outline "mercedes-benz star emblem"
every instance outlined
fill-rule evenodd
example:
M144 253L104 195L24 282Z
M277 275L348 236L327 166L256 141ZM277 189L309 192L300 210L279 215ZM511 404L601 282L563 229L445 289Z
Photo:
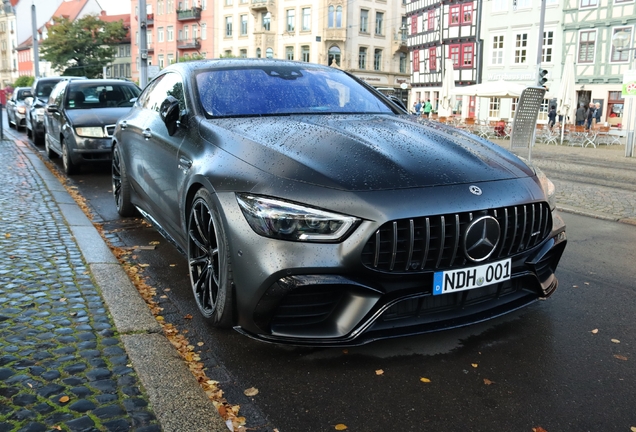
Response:
M482 191L478 186L472 185L469 188L470 192L475 195L479 195L478 196L482 194Z
M500 226L497 220L491 216L481 216L472 221L467 228L464 237L464 250L467 258L475 262L483 261L490 257L497 247L500 237Z

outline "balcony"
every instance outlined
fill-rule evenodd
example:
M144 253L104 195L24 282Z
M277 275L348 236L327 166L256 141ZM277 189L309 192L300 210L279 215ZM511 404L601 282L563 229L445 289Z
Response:
M147 27L150 27L154 25L154 14L147 14L147 18L146 21Z
M274 10L275 2L275 0L251 0L250 4L250 8L252 12L269 10L270 12Z
M154 45L151 43L147 43L147 52L149 53L153 53L154 51Z
M191 9L183 10L177 10L177 20L179 21L201 20L201 13L202 9L199 7L192 7Z
M344 28L327 28L324 32L324 38L325 42L330 41L337 41L344 42L346 39L346 29Z
M191 49L200 49L201 45L200 40L200 38L191 38L189 39L178 39L177 42L177 48L180 49L184 50Z
M395 53L400 52L408 52L407 45L407 36L405 31L398 31L393 33L393 49Z

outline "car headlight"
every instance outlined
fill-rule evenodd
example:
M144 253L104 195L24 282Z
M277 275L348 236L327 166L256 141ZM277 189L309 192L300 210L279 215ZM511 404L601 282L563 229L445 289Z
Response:
M346 216L272 198L255 196L250 194L237 194L237 200L242 211L252 229L261 236L285 240L315 242L336 242L341 240L359 220L354 217Z
M103 128L99 127L78 127L74 129L76 130L75 131L78 136L94 138L101 138L105 137L104 131Z
M17 108L17 112L20 114L25 114L26 110L25 107L21 106Z
M543 190L546 196L551 210L554 210L556 206L556 189L553 183L548 178L539 168L535 166L534 168Z

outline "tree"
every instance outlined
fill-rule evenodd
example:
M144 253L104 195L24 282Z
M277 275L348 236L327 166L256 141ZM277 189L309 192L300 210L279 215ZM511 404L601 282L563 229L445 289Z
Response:
M122 21L114 22L106 22L93 15L89 15L72 22L66 17L55 17L53 25L49 28L48 37L42 43L42 58L50 62L54 68L64 75L77 75L92 78L101 77L104 67L111 63L115 54L115 46L126 37L128 31L124 26Z
M34 81L34 77L32 76L21 76L19 77L18 77L13 85L14 88L19 87L31 87Z

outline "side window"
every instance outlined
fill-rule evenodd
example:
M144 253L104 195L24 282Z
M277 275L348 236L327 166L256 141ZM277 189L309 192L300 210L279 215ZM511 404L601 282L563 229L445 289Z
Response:
M143 108L149 109L150 96L157 85L166 75L161 75L149 83L142 92L137 101L137 104Z
M176 73L167 73L162 78L149 93L148 103L144 107L158 112L163 101L169 96L175 97L179 102L180 110L184 110L186 106L181 77Z
M50 104L54 104L60 106L62 105L62 97L64 93L64 91L68 83L67 81L63 81L54 87L54 88L51 93L49 98L49 102Z

